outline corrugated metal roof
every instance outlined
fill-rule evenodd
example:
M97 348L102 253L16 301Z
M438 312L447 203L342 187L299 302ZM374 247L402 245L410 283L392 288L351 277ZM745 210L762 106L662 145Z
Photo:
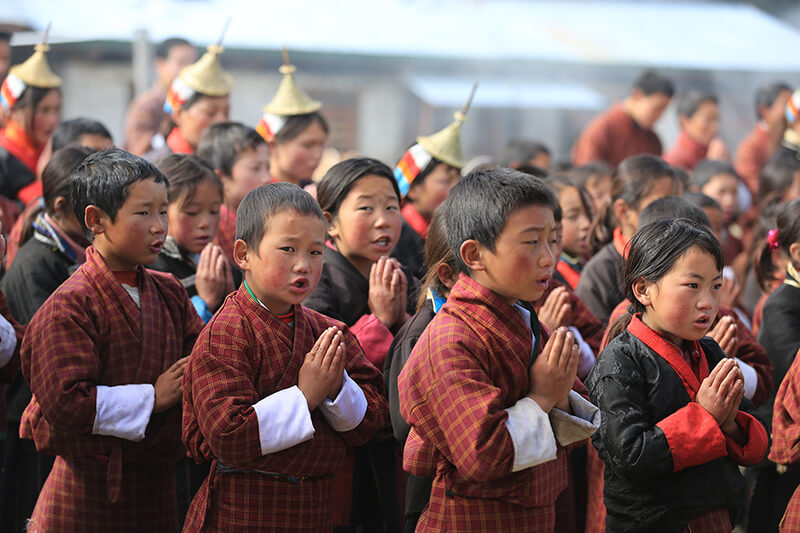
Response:
M223 1L139 0L82 0L67 2L41 0L5 0L0 7L0 20L18 21L41 27L53 19L53 37L70 40L129 40L137 28L146 28L153 41L180 34L199 44L215 41L227 15L234 17L224 43L231 48L274 49L283 45L299 50L389 56L441 57L470 60L511 59L592 64L629 65L713 70L784 71L800 70L800 55L788 52L800 49L800 32L752 6L714 3L659 3L495 0L260 0Z

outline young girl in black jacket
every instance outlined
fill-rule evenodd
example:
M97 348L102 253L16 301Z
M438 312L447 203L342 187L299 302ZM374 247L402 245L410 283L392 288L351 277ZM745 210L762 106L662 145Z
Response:
M663 219L641 228L631 240L623 269L624 291L632 306L612 329L611 342L601 354L586 383L593 402L598 405L604 418L592 440L606 466L604 500L608 512L606 526L608 532L633 531L731 531L731 522L744 503L744 481L736 465L754 465L763 459L769 442L763 424L750 414L753 405L743 397L743 379L735 360L727 357L712 339L704 338L714 319L719 306L723 261L719 243L707 229L687 219Z

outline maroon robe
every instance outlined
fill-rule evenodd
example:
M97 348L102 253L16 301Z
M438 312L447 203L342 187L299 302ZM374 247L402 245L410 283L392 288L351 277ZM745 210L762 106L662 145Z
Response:
M8 383L14 380L17 376L20 370L20 358L19 354L21 345L25 334L26 326L17 322L13 316L4 294L0 290L0 313L13 327L17 338L17 342L14 354L5 366L0 369L0 383Z
M611 166L615 167L626 158L641 154L650 154L661 157L662 151L662 145L658 136L653 130L641 128L623 109L621 104L615 104L610 110L592 120L580 135L573 146L572 155L572 161L575 166L581 166L591 162L601 161Z
M800 358L796 357L780 386L775 399L772 426L773 431L772 436L773 440L769 456L770 461L788 468L797 469L800 464ZM781 523L781 531L792 532L800 531L800 486L792 495Z
M345 457L346 447L364 444L388 419L388 404L383 395L382 375L366 358L353 334L341 323L304 307L295 306L294 326L286 323L256 302L243 288L229 296L198 339L184 377L184 405L183 439L195 461L213 460L210 474L194 498L187 517L184 531L212 530L261 531L324 531L332 528L333 476ZM340 434L330 427L318 408L311 415L315 431L312 439L275 453L262 455L258 419L253 405L264 397L297 384L299 371L305 357L324 330L334 325L344 330L347 356L346 368L348 375L363 389L368 405L363 421L354 429ZM221 472L218 465L235 470Z
M139 442L92 434L96 413L97 385L151 384L177 360L189 353L203 325L181 284L172 276L139 267L136 278L142 304L139 308L93 247L88 248L84 265L52 294L31 320L21 350L22 370L34 394L21 419L20 437L34 439L38 452L59 455L40 495L30 523L33 531L91 531L140 532L175 531L177 524L172 463L186 455L180 439L181 404L151 416L144 439Z
M513 473L514 445L505 424L508 415L505 410L527 395L529 388L529 370L533 350L531 330L511 304L463 274L451 291L447 302L422 334L398 380L401 414L412 426L404 452L404 468L415 475L435 476L429 505L420 518L417 531L552 531L555 525L555 501L566 486L568 473L566 449L559 445L556 459ZM547 336L543 327L536 347L545 346Z

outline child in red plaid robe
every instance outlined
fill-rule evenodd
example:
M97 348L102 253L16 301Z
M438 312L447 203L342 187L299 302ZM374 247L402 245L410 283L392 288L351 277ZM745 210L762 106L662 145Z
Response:
M554 531L555 500L567 484L566 446L588 438L600 424L597 409L571 389L576 378L579 351L566 327L555 331L549 341L529 308L516 302L538 300L554 271L557 254L554 216L558 200L542 181L509 169L493 169L470 174L454 187L442 208L447 221L447 239L461 274L445 304L418 341L398 381L401 415L412 425L404 451L404 468L416 476L434 476L430 501L419 521L416 531Z
M787 469L795 470L800 462L800 414L800 366L800 358L796 356L779 389L775 399L772 424L773 430L773 441L769 456L770 460L778 465L779 472L783 472ZM791 498L780 523L780 532L785 533L800 532L800 488L797 488Z
M344 458L346 447L363 444L384 424L389 413L380 373L366 358L354 336L345 325L299 305L320 281L326 224L320 207L309 194L290 183L273 183L249 192L238 208L234 259L246 276L241 288L229 296L198 339L187 367L185 379L183 439L196 461L213 460L210 473L191 504L184 531L331 531L333 511L333 476Z
M34 394L22 417L20 436L34 439L38 451L57 455L54 466L40 494L29 525L29 531L66 532L156 532L177 530L173 463L184 455L180 440L180 412L181 380L187 355L203 325L181 284L171 276L145 270L142 265L154 262L166 235L167 181L154 166L121 150L114 149L92 154L75 170L71 192L73 206L84 228L94 236L83 266L51 295L32 318L21 350L22 370Z

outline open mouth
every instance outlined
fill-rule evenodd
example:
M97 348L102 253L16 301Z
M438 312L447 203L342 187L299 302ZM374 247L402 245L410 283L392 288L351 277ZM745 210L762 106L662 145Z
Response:
M386 236L383 236L372 242L372 243L381 248L386 248L390 246L392 242L390 238Z
M149 245L148 248L151 252L156 253L160 253L161 250L163 246L163 241L156 241L156 242Z
M292 289L296 291L304 291L308 288L309 284L308 280L304 278L300 278L292 283L291 284Z
M694 325L698 328L703 329L708 329L710 326L710 318L706 316L703 316L694 321Z

